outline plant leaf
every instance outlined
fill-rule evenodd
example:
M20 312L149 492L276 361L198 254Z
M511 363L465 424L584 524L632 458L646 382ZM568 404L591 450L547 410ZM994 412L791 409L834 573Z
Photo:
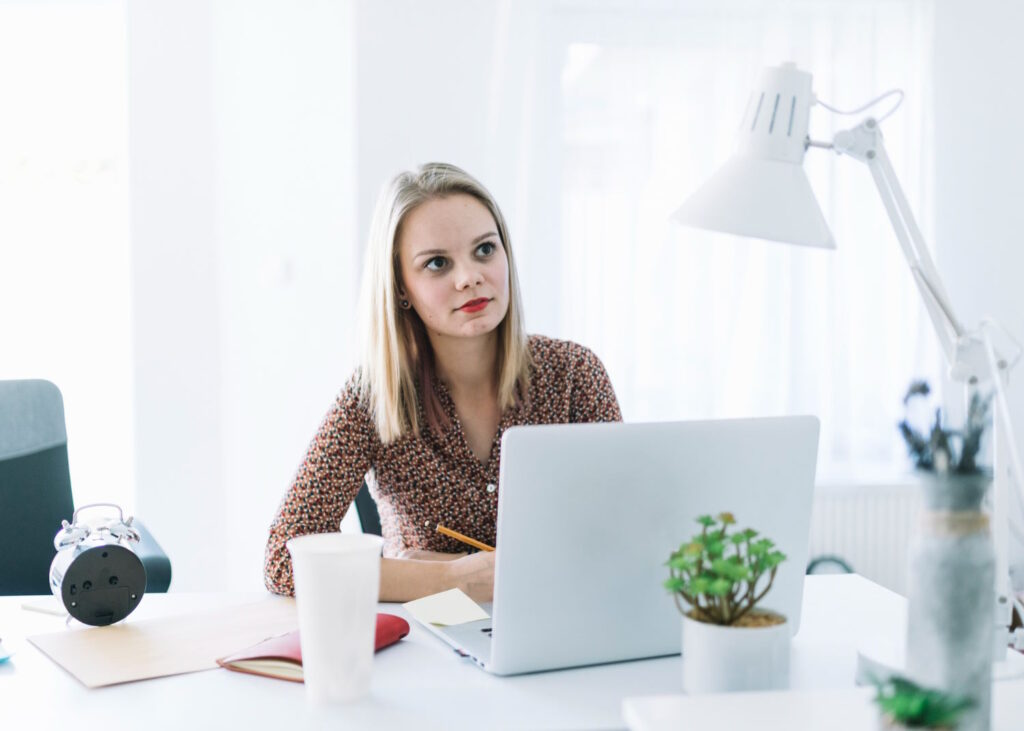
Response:
M696 556L691 555L675 556L667 563L670 567L681 571L692 570L697 567L699 560Z
M744 581L749 579L751 575L751 570L745 565L736 561L721 559L715 559L712 563L712 568L716 573L732 582Z
M705 593L714 596L726 596L732 591L733 583L726 578L717 578L711 582L706 592Z
M903 402L905 406L911 399L917 396L928 396L930 392L929 384L923 380L914 380L911 383L904 397Z
M705 577L701 576L695 578L686 585L685 591L693 596L697 596L706 594L711 584L711 580Z
M674 577L670 577L663 584L666 589L672 592L681 592L685 590L686 582L680 578Z

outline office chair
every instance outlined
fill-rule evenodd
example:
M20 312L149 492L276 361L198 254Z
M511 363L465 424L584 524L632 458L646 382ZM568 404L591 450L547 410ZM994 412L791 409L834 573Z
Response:
M382 532L379 515L375 502L369 492L368 486L365 479L355 499L357 513L363 533L381 536Z
M805 573L809 575L816 574L845 574L854 573L853 569L845 559L839 556L829 554L816 556L809 562Z
M56 552L53 541L64 519L70 520L74 511L67 451L67 440L62 396L56 385L44 380L0 381L0 595L33 595L50 594L49 569ZM133 547L145 567L147 577L146 593L166 593L171 579L171 561L145 527L137 519L132 523L143 539Z

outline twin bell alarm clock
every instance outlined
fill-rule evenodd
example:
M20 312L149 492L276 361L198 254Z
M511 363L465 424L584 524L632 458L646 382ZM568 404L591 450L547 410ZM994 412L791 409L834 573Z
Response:
M147 580L144 564L132 548L141 540L138 531L132 527L133 518L124 519L124 513L118 505L110 503L94 503L75 510L71 522L62 521L62 528L53 539L57 553L51 564L49 576L51 591L60 599L70 615L84 624L102 626L113 624L128 616L138 605L145 591ZM91 522L79 521L79 513L95 507L110 507L118 510L118 518L105 518Z

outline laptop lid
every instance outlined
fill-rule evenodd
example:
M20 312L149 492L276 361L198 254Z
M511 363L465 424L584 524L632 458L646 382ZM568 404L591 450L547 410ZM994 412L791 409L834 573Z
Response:
M671 595L663 588L669 554L698 531L697 516L730 511L736 516L738 528L752 527L774 541L787 556L762 606L787 615L793 634L799 627L819 429L815 416L686 422L541 425L509 428L502 438L492 643L488 670L502 675L679 653L681 640L681 620Z

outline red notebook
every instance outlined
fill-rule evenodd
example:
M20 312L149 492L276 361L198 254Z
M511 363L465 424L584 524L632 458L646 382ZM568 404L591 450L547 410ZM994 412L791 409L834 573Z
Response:
M292 632L270 638L239 652L216 660L217 664L230 670L300 682L303 682L303 675L299 631ZM378 651L397 642L409 633L409 624L405 619L391 614L377 613L375 648Z

